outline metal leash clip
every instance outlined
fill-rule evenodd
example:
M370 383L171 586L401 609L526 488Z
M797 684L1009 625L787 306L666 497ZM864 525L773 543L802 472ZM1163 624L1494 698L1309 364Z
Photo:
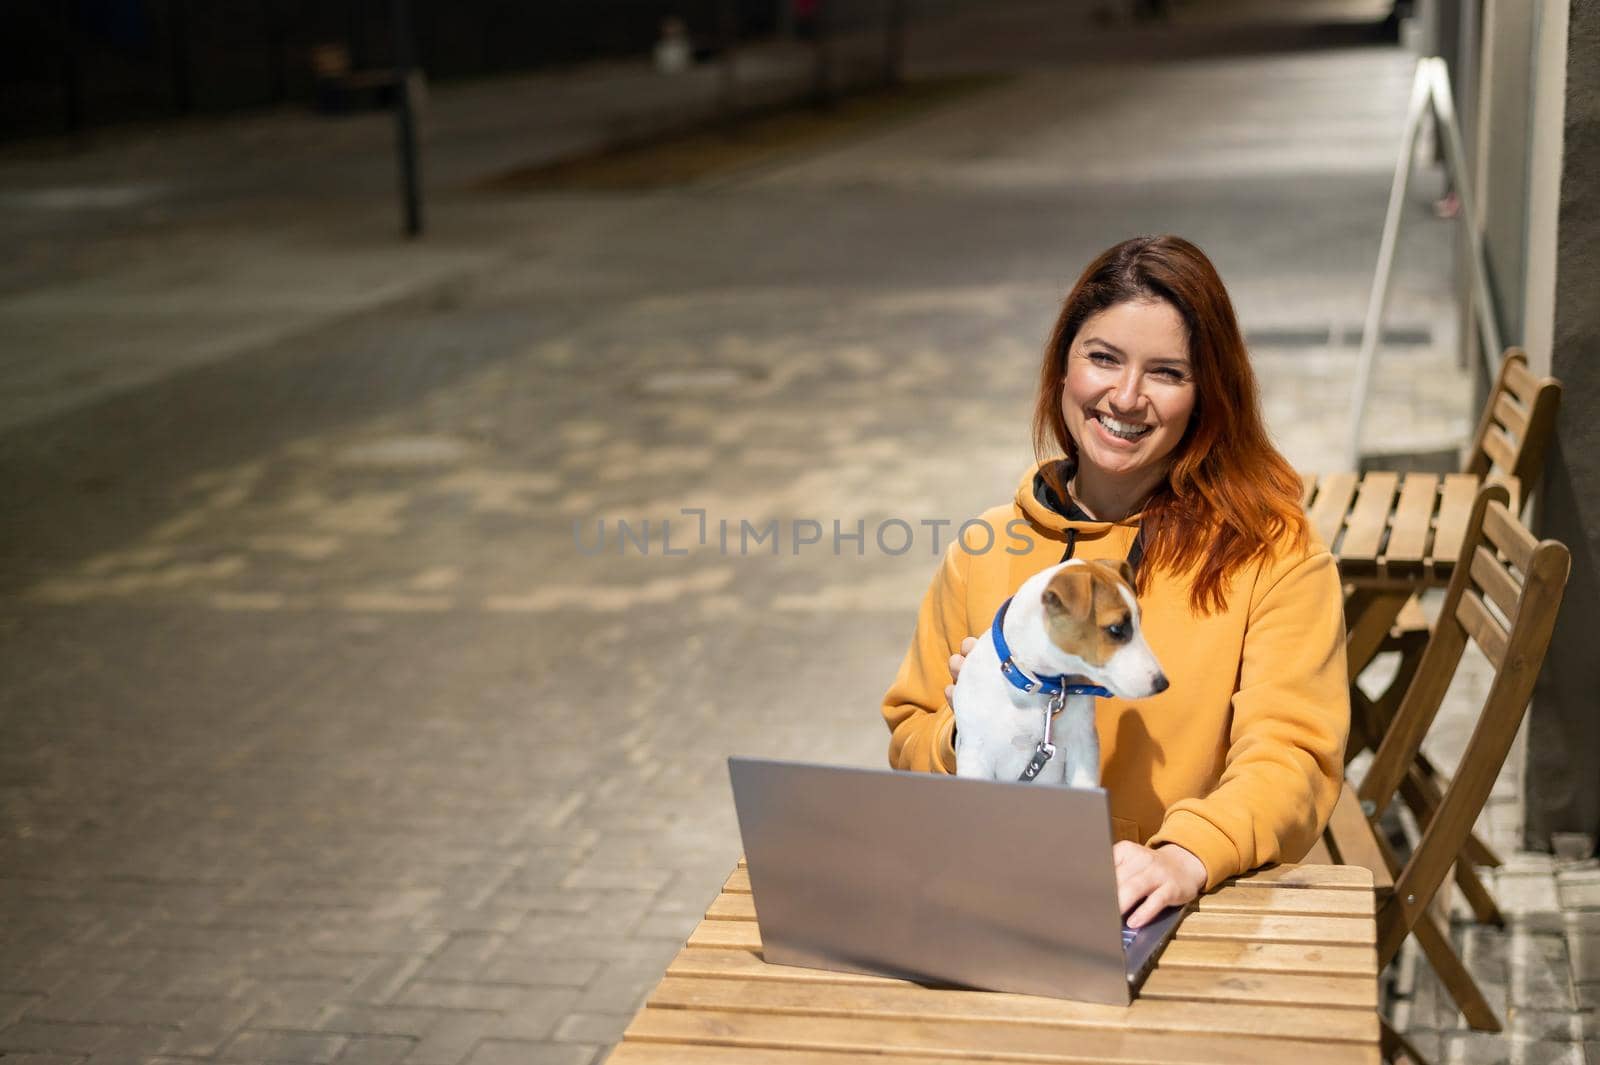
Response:
M1019 777L1019 782L1032 782L1055 753L1056 749L1051 741L1054 716L1064 708L1067 694L1062 691L1053 694L1046 705L1044 720L1043 736L1028 764Z

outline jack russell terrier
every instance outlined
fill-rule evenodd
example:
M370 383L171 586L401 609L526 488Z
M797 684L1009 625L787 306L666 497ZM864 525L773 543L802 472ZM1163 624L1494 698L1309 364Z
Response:
M1147 698L1170 686L1140 629L1132 567L1075 559L1051 567L1028 579L998 611L989 632L983 635L961 668L952 700L956 721L957 775L987 779L1032 781L1076 787L1098 787L1100 778L1099 745L1095 727L1095 697L1112 695L1125 699ZM1061 756L1052 742L1052 733L1060 737Z

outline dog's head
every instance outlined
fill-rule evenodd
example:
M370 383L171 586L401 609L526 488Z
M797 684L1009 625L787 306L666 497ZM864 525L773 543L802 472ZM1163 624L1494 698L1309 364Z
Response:
M1170 685L1141 631L1139 610L1133 586L1134 573L1126 561L1117 565L1077 559L1063 565L1049 580L1043 593L1045 628L1052 645L1082 665L1075 670L1123 699L1145 698L1164 691Z

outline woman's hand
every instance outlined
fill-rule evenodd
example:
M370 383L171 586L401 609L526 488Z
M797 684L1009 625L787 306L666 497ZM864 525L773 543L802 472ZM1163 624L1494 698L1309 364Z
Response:
M960 653L950 656L950 668L953 681L959 678L959 674L964 664L966 656L971 653L977 643L977 639L973 637L967 637L961 642ZM954 683L945 687L945 692L947 704L953 704Z
M1119 906L1130 928L1141 928L1168 906L1183 905L1197 897L1205 888L1207 875L1204 865L1194 854L1179 846L1167 844L1153 849L1125 840L1115 843L1113 851ZM1142 899L1142 904L1128 913Z

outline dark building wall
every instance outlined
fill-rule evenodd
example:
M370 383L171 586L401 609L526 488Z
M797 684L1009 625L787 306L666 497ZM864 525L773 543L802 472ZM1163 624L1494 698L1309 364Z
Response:
M96 125L190 113L222 113L314 98L309 56L313 45L344 43L358 68L387 66L392 55L391 0L8 0L0 5L0 139L65 131L71 124ZM411 0L419 61L431 79L461 78L529 70L587 59L645 54L653 44L664 16L683 17L696 39L717 40L720 0ZM741 37L770 35L777 23L777 0L736 0ZM845 26L877 19L887 0L836 0L837 21Z

